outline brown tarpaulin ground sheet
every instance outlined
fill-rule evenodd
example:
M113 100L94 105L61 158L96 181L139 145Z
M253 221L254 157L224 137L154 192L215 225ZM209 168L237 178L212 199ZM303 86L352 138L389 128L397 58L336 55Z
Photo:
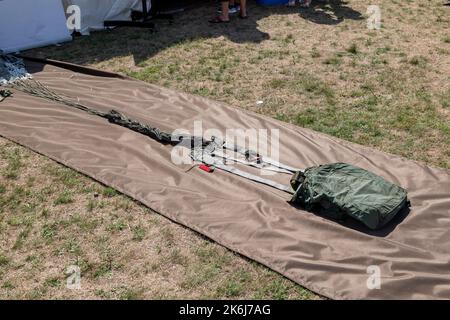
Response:
M358 229L357 225L341 224L293 207L287 202L289 195L279 191L218 170L208 173L188 165L178 166L171 162L170 148L125 128L110 124L103 119L54 103L17 92L0 104L0 135L34 150L119 190L163 215L204 235L232 250L261 263L319 294L336 299L383 298L390 299L433 298L450 298L450 173L445 171L347 142L202 98L174 91L116 75L72 65L32 62L28 60L28 66L35 78L56 91L103 111L109 111L112 107L127 115L170 132L176 128L192 129L194 121L202 119L204 128L258 128L279 129L281 139L280 161L293 166L304 167L341 161L365 168L407 189L412 204L410 212L394 220L389 228L376 232ZM381 289L367 289L368 275L367 268L372 265L379 266L381 273Z

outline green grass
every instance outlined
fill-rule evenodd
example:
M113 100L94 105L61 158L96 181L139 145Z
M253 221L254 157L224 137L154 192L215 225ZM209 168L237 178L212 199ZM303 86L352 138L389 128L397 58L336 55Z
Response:
M31 226L26 226L25 228L21 230L16 238L16 239L13 246L12 247L13 250L20 250L23 246L25 242L29 236L32 229Z
M10 259L6 256L5 255L0 253L0 267L2 267L8 265L10 263Z
M112 263L108 262L103 264L102 264L99 266L97 268L94 273L94 277L97 278L103 277L111 273L113 266L112 268Z
M348 53L355 54L355 55L359 53L358 47L356 43L352 43L347 49L346 47L346 50Z
M425 67L428 61L427 58L426 58L422 56L415 56L409 60L409 63L414 66L423 67Z
M275 78L273 79L272 79L267 83L267 87L270 89L278 89L283 88L286 84L286 83L283 79Z
M114 232L119 232L123 230L127 227L127 225L124 221L120 219L120 220L115 221L109 224L108 229L109 231Z
M445 90L445 91L438 95L438 100L441 106L446 109L450 107L450 89Z
M146 229L141 226L137 226L133 228L133 240L137 241L141 241L145 238L146 234Z
M57 197L54 202L54 205L60 205L69 204L73 202L73 193L69 190L64 190L64 191L60 193Z
M334 56L336 57L330 57L332 58L325 59L323 63L326 65L332 65L337 66L341 65L342 61L340 57Z
M63 169L57 171L56 176L67 188L74 188L80 185L81 181L80 180L80 174L75 171L68 168L61 168Z
M22 166L22 157L18 148L14 148L7 156L7 165L5 169L3 171L3 176L8 179L17 179L20 173L20 170Z
M114 189L110 187L105 187L102 191L102 195L106 197L113 197L117 195L117 191Z
M293 90L301 94L311 94L325 99L327 103L332 105L335 103L334 98L336 94L334 88L321 79L315 76L308 73L302 73L297 75L297 78L291 82Z
M13 283L9 282L6 282L2 284L1 288L8 290L8 289L10 290L16 288L16 287Z
M51 240L56 235L57 231L57 226L53 224L49 225L44 225L42 229L42 237L47 240Z
M311 50L310 54L312 58L318 58L322 56L318 49L315 47L314 46Z
M45 280L45 284L46 286L54 288L60 286L61 284L61 279L60 279L57 277L52 277Z
M275 300L283 300L287 298L288 296L288 285L285 280L279 279L275 279L275 280L271 282L265 286L261 288L261 291L257 293L256 298L260 297L261 296L268 296Z
M233 298L238 296L243 292L245 288L243 284L238 281L234 280L230 280L228 281L227 281L223 284L217 289L217 294L220 296L224 296L228 298Z
M142 300L143 298L143 290L141 289L129 288L124 290L120 293L119 298L121 300Z
M91 199L90 198L86 207L87 211L90 212L94 211L94 210L97 206L97 201Z

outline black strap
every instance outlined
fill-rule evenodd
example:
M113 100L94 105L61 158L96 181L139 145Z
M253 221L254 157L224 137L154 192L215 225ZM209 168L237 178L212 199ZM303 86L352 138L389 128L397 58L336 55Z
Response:
M9 90L0 90L0 102L1 102L8 97L10 97L12 94L13 93Z

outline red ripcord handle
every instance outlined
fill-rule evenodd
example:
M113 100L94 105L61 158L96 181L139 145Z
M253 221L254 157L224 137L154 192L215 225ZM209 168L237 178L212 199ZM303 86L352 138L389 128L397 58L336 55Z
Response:
M199 168L204 171L210 173L214 171L214 167L213 169L212 167L205 164L201 164L200 166L199 164Z

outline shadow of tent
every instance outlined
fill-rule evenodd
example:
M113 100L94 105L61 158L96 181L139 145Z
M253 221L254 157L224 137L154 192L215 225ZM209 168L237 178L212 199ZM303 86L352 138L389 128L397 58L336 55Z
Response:
M363 20L364 18L362 14L348 6L346 1L338 0L327 0L317 1L313 1L310 8L305 8L300 11L300 17L308 20L314 23L319 24L336 25L348 19L355 20Z
M326 4L315 4L313 8L306 9L294 8L289 8L282 5L266 7L257 5L255 1L249 1L249 18L244 20L240 19L235 15L231 15L231 22L227 24L211 24L207 21L216 14L217 1L178 0L182 2L185 1L187 10L174 15L174 21L162 20L156 20L156 29L153 33L150 29L123 27L104 32L94 32L88 37L77 38L75 44L68 44L67 46L73 46L73 50L68 50L65 45L59 48L53 48L52 58L83 65L97 63L119 57L132 55L136 65L147 60L153 56L166 49L184 42L192 42L195 47L195 40L224 37L235 43L260 43L270 38L269 34L260 30L259 24L262 19L272 15L291 15L299 12L304 19L331 23L335 20L327 17L328 13L319 13L318 8L331 8L340 18L334 22L338 23L344 19L363 19L360 13L344 5L342 1L331 1Z

